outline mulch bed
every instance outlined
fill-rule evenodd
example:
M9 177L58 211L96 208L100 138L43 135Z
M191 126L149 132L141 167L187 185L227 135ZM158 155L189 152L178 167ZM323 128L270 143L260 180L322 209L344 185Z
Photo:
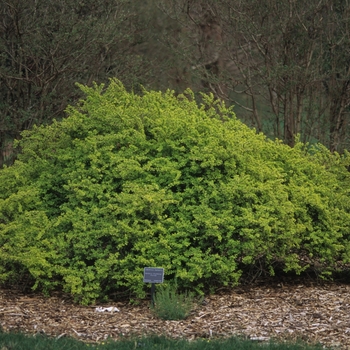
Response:
M227 337L238 334L257 341L273 339L295 340L299 339L312 343L318 342L328 346L350 349L350 286L345 284L330 283L321 285L285 285L242 287L206 297L203 302L185 321L166 321L158 319L149 308L149 300L141 301L139 305L132 305L127 302L114 302L86 307L74 304L71 299L58 294L48 298L37 294L24 294L6 289L0 290L0 326L3 331L18 331L32 334L41 333L54 337L73 337L88 342L98 342L111 338L116 340L126 336L157 334L175 338L185 338L191 340L198 338ZM96 307L112 307L118 308L111 311L97 312Z

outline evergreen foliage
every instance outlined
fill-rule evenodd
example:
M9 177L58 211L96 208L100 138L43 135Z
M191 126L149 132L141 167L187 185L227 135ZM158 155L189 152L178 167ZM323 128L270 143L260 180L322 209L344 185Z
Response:
M128 290L131 296L145 297L145 289L142 276L144 266L162 266L168 279L176 278L180 288L190 289L201 292L209 286L236 285L239 281L243 266L264 266L273 275L276 266L298 273L310 266L317 266L321 274L333 269L339 261L348 262L350 257L348 238L350 227L349 173L346 168L350 163L348 155L331 154L327 149L319 145L310 149L300 142L292 148L255 132L236 119L234 113L209 95L203 95L203 104L198 106L189 90L177 97L170 91L165 93L144 91L143 97L127 92L119 81L112 79L109 85L79 86L86 96L79 106L67 108L68 117L62 121L24 131L18 144L21 154L15 164L0 171L0 280L4 282L31 276L34 287L47 291L60 286L85 305L114 291Z

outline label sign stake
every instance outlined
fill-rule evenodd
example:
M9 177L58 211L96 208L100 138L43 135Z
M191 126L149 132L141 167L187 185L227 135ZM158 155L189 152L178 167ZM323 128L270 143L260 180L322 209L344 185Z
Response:
M145 267L144 269L144 273L143 282L146 283L151 283L151 302L153 306L154 304L155 284L156 283L163 283L164 279L164 268L149 267Z

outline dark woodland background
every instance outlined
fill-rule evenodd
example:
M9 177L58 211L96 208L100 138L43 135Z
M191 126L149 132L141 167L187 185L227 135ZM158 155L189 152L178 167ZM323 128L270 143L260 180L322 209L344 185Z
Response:
M53 2L45 0L0 0L0 167L11 164L17 156L12 144L22 131L36 124L47 124L53 119L63 119L67 105L77 103L81 93L75 84L107 83L110 77L116 77L129 89L138 94L143 88L163 91L170 89L180 92L189 87L194 91L210 92L230 105L234 105L237 117L250 126L272 138L279 138L292 147L297 134L303 142L321 142L331 150L341 153L350 147L349 121L350 115L350 9L348 0L211 0L57 0Z

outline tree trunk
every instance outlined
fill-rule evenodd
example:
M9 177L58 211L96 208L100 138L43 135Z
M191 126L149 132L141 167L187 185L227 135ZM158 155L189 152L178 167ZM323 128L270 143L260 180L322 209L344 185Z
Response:
M284 139L285 143L292 147L294 146L295 136L295 122L293 113L292 98L292 93L290 90L286 95L285 99L284 108Z

